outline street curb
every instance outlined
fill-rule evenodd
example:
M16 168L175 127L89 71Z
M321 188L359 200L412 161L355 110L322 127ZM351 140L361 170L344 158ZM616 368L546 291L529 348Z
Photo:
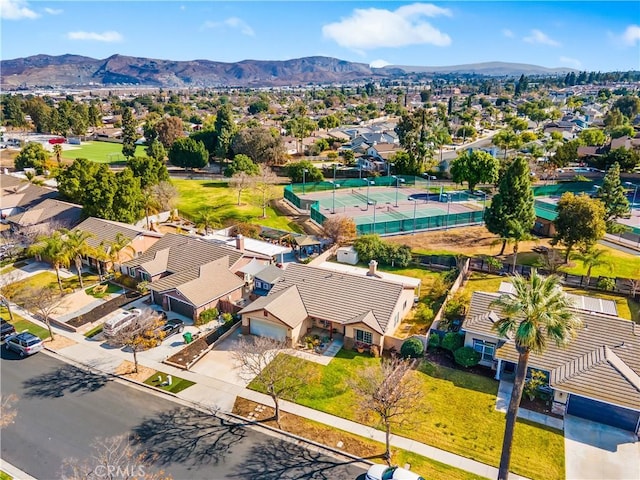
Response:
M15 480L37 480L36 478L30 475L18 468L4 460L0 458L0 470L5 473L10 475Z
M156 388L138 381L126 378L116 374L102 371L96 368L66 356L45 346L44 351L48 354L57 357L64 361L87 370L93 373L104 375L112 378L117 381L122 381L136 387L151 391L154 395L171 397L172 401L205 413L209 413L219 418L224 418L234 423L255 428L261 428L273 436L280 437L286 437L293 440L291 443L298 444L303 443L312 446L317 450L321 450L333 456L338 456L345 457L368 466L375 464L368 460L340 450L314 441L246 418L242 416L220 410L214 410L203 405L177 396L177 394ZM14 478L23 478L14 476ZM24 480L31 480L27 478Z

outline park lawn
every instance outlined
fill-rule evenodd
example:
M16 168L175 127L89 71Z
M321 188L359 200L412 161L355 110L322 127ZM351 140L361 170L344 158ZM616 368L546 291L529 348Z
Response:
M263 225L268 227L302 233L300 227L285 216L281 216L271 207L266 208L267 218L262 218L262 209L254 199L252 194L248 191L243 193L240 206L237 205L238 201L237 192L228 186L228 182L220 181L176 179L172 179L172 182L179 192L178 209L180 213L192 221L196 221L204 209L211 208L217 216L217 220L221 225L236 222L246 222ZM278 192L277 197L283 197L283 186L275 186Z
M464 291L470 294L475 291L488 292L492 293L498 291L501 282L508 282L510 278L494 274L473 271L468 281L463 286Z
M339 441L344 445L338 449L350 454L376 462L383 463L384 444L309 419L285 412L281 412L280 426L283 430L298 436L335 448ZM478 480L484 478L426 457L421 456L405 450L391 447L392 464L401 465L410 464L411 470L430 480ZM232 412L245 417L250 413L256 413L255 407L259 404L237 396ZM261 412L260 423L277 428L275 421L269 419L274 412L272 407L268 406Z
M394 433L494 466L498 466L505 423L505 414L495 411L495 405L498 381L458 370L429 364L424 362L419 371L411 372L420 384L425 396L416 407L409 426L393 429ZM380 363L380 359L342 349L327 367L296 358L308 381L295 399L300 404L354 421L362 421L359 404L355 394L349 384L349 379L357 379L362 369ZM516 429L511 466L515 473L534 479L564 479L564 440L562 432L519 420Z
M177 377L172 377L172 385L162 386L161 385L162 382L166 381L167 377L167 374L158 371L145 380L144 383L159 389L173 393L178 393L183 390L195 384L196 383L185 379ZM160 377L160 381L158 381L158 377Z
M16 292L26 288L48 286L57 290L59 289L55 273L49 271L45 271L16 282L12 286ZM75 275L71 277L61 279L64 291L71 289L74 291L80 287L78 277ZM85 286L91 285L99 282L99 278L96 274L84 272L82 275Z
M78 158L84 158L97 163L114 163L125 162L126 160L122 154L122 143L101 142L93 141L91 142L84 142L79 146L73 146L74 148L63 149L62 158L72 161ZM145 146L137 145L135 156L146 156Z
M26 330L35 335L43 339L49 338L49 332L47 328L44 328L24 318L12 310L14 320L11 322L15 328L18 333ZM9 312L5 306L0 306L0 316L5 319L9 321Z
M636 278L640 275L640 255L633 255L608 247L601 245L596 245L597 249L605 250L606 252L603 256L604 260L610 264L610 268L607 266L601 266L592 268L591 277L603 276L607 277ZM585 275L587 270L579 260L572 259L568 266L561 267L560 271L576 275Z

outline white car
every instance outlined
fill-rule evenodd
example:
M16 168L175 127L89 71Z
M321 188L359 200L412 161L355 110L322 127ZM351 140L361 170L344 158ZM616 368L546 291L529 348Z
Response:
M370 467L366 475L366 480L426 480L417 474L405 469L395 466L391 466L376 464Z

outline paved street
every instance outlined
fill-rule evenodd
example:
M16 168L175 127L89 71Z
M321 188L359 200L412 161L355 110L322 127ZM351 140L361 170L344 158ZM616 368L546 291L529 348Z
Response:
M38 479L61 478L63 460L68 458L89 459L91 454L91 445L97 437L105 437L126 434L138 437L136 444L147 453L155 456L157 465L176 479L301 479L356 478L365 471L355 465L321 454L250 428L232 424L112 380L108 377L89 373L42 353L21 360L2 348L2 395L15 394L20 398L15 422L2 431L1 454L3 459Z

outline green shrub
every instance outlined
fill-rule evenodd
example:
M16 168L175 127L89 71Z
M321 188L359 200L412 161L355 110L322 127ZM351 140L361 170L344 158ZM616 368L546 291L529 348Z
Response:
M416 310L415 317L420 322L430 325L434 318L435 314L430 306L423 304L419 304Z
M222 320L226 323L229 323L233 321L233 315L230 313L223 313L221 316Z
M198 320L197 325L203 325L209 322L218 318L219 314L218 309L216 308L209 308L211 309L207 309L200 313Z
M440 337L437 333L432 333L429 337L428 344L428 348L435 348L439 347L441 343Z
M457 364L467 368L474 366L478 364L481 358L480 353L475 351L472 347L462 347L455 350L454 354L454 358Z
M544 394L538 389L543 386L547 385L547 379L546 375L542 372L537 370L531 370L531 376L525 383L524 389L524 393L529 399L531 401L540 396Z
M418 358L422 356L424 352L424 346L421 340L417 338L413 337L404 341L401 347L400 353L403 358Z
M615 289L616 284L615 279L606 277L603 277L598 280L597 284L597 288L603 290L607 291L611 291Z
M441 342L441 347L448 350L454 352L463 346L464 342L464 336L456 332L450 332L445 334Z

